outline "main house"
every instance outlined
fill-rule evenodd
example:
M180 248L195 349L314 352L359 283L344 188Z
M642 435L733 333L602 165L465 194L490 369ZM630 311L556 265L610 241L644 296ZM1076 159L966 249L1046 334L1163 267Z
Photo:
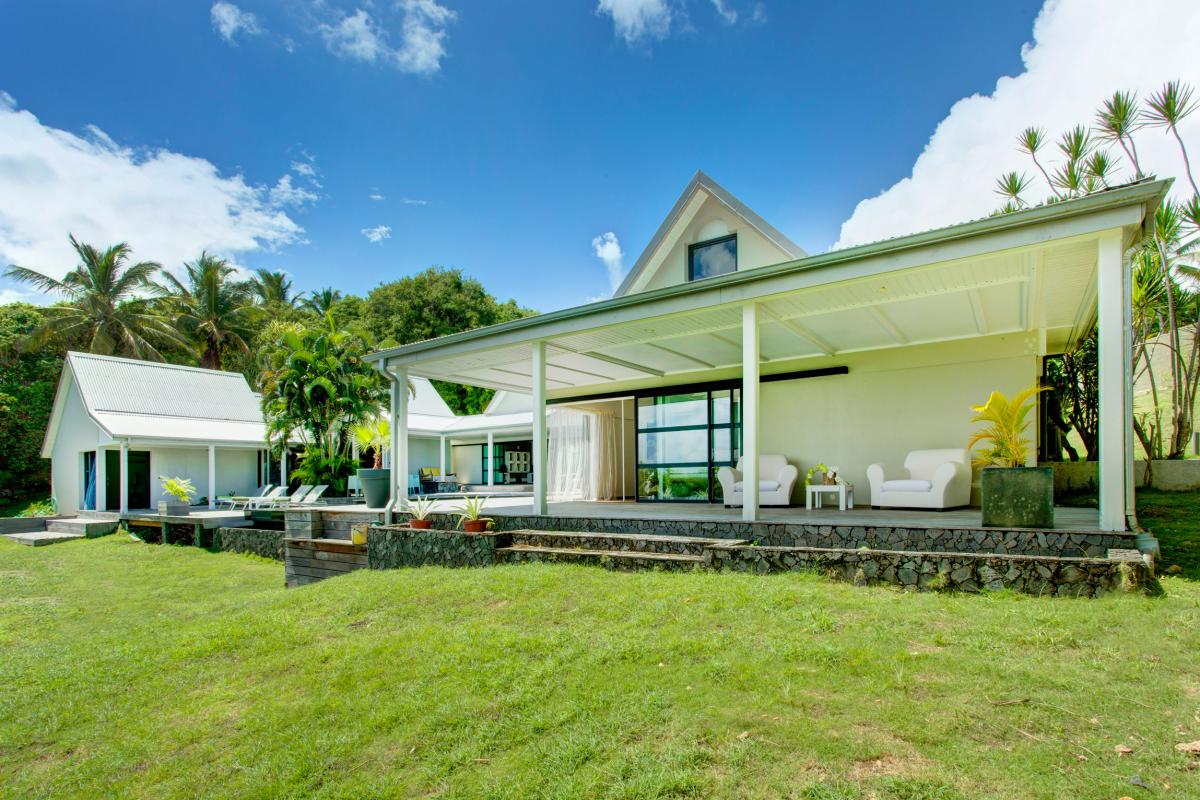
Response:
M408 397L399 387L416 376L530 395L535 514L545 514L554 499L663 501L730 504L722 483L740 460L743 470L730 485L745 521L760 519L760 498L797 504L805 472L819 463L837 466L865 501L871 464L924 464L922 453L962 450L974 429L971 408L997 389L1011 394L1040 381L1045 357L1063 352L1095 325L1099 330L1100 420L1099 529L1121 531L1132 513L1131 395L1127 338L1130 290L1125 251L1141 237L1170 183L1146 180L1076 199L811 257L710 178L698 172L681 195L612 299L378 352L369 357L390 377L396 476L406 475L413 455L405 446ZM978 477L960 462L946 474L966 470L952 505L973 501L978 495ZM406 494L397 479L393 502Z

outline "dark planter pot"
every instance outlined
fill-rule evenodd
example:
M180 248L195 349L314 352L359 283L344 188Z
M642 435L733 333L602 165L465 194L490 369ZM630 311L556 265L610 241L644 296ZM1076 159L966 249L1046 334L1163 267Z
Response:
M164 500L158 502L157 507L158 514L161 516L187 516L190 512L190 507L186 504L181 503L177 501L170 501Z
M432 521L428 519L409 519L409 526L414 529L426 530L432 528Z
M999 468L991 467L981 470L982 515L984 527L1024 528L1054 528L1054 494L1053 469L1045 467Z
M490 523L490 520L481 519L477 520L463 520L463 528L465 532L476 533L486 532Z
M389 498L391 469L358 469L357 475L364 494L366 505L370 508L384 508Z

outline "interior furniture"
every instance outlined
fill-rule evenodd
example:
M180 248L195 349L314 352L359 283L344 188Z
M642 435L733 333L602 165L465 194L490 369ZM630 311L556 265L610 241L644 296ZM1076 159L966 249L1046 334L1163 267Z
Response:
M871 489L871 507L915 508L944 510L969 505L971 492L971 463L969 451L963 449L912 450L907 456L902 467L875 463L868 467L867 474Z
M797 467L788 463L785 456L773 454L759 455L759 506L787 506L791 504L790 497L793 486L800 472ZM736 467L723 466L716 473L722 488L725 507L741 506L743 502L743 459L739 458Z

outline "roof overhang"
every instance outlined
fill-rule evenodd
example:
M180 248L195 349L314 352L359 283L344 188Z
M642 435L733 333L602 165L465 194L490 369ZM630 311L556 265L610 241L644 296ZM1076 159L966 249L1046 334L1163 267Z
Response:
M1095 245L1100 234L1118 229L1131 245L1171 184L1149 180L1087 197L681 285L616 298L377 352L367 357L387 369L406 368L411 374L489 388L530 391L532 345L545 343L549 396L568 396L610 385L641 381L662 383L675 374L712 372L740 365L740 306L747 301L758 301L763 312L762 351L768 363L1003 333L1032 332L1065 342L1091 324L1095 306Z

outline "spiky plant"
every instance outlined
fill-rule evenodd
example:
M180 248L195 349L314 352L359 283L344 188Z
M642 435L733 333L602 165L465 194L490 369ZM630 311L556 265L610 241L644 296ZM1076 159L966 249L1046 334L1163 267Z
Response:
M982 442L987 445L976 455L974 462L979 467L1021 467L1026 463L1030 450L1030 442L1024 437L1030 422L1028 418L1034 407L1033 398L1044 389L1038 386L1031 386L1016 394L1011 400L1000 391L992 391L985 405L971 406L975 412L972 422L986 423L986 427L973 435L966 446L969 451Z
M1026 204L1021 195L1028 188L1032 181L1026 174L1013 171L997 177L995 192L1005 198L1014 210L1024 208Z
M384 417L378 417L361 422L353 427L352 434L360 451L369 450L373 453L373 469L381 469L383 454L390 449L390 434L391 430L389 418Z
M1111 97L1103 101L1101 109L1097 112L1096 119L1099 139L1115 142L1122 148L1134 169L1136 180L1140 180L1143 176L1133 135L1142 125L1141 111L1135 93L1124 91L1116 91Z
M1185 171L1195 195L1200 195L1200 190L1193 175L1187 150L1177 128L1181 121L1195 111L1200 104L1196 101L1192 87L1179 81L1169 81L1160 92L1153 93L1147 101L1148 109L1143 112L1143 118L1148 126L1166 128L1176 139L1184 161Z

